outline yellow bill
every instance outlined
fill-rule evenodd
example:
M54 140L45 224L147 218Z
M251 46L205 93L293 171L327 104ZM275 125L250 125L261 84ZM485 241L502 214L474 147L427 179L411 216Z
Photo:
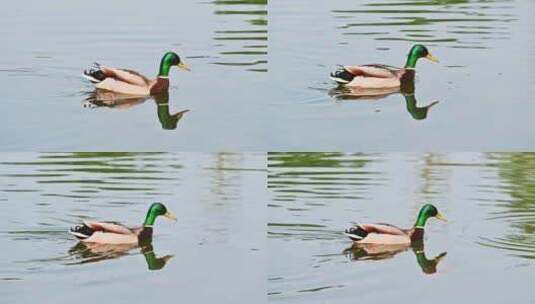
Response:
M177 65L179 68L187 71L191 71L191 68L190 70L189 66L182 62L178 63Z
M433 62L438 63L439 61L439 59L431 54L432 53L428 53L428 54L425 58Z
M435 217L439 220L446 222L448 222L448 221L444 215L442 215L439 211Z
M164 216L165 217L171 220L177 221L177 217L176 216L173 212L169 211L165 213Z

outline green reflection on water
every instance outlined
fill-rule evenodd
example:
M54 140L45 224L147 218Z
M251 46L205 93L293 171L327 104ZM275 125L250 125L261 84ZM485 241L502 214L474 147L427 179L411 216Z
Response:
M232 18L243 18L242 28L221 29L214 31L215 35L213 40L225 43L221 45L224 49L219 52L222 58L212 63L217 65L243 67L255 66L246 70L253 72L267 72L267 42L268 38L267 23L267 0L251 0L221 1L217 0L212 2L216 6L215 14ZM256 48L252 52L249 48Z
M297 152L268 152L268 188L272 189L276 195L275 200L282 201L290 201L305 197L348 199L363 199L360 191L370 185L382 182L381 173L365 170L368 164L378 160L373 154L350 154L326 152L301 153Z
M496 209L491 214L491 219L505 222L511 227L501 235L490 237L483 237L480 244L509 251L512 255L525 258L535 259L535 153L494 153L489 155L489 159L497 161L497 166L498 174L504 184L500 189L509 195L511 199L505 202L496 203Z
M8 171L16 168L23 173L11 174L7 173L2 176L18 180L30 180L34 183L33 188L20 188L17 183L5 186L1 190L5 192L22 191L40 192L40 197L58 197L84 199L99 197L103 193L122 192L145 196L160 195L168 195L166 188L170 182L178 181L172 175L173 173L183 168L182 164L171 155L166 153L106 152L75 152L71 153L40 153L33 161L22 160L18 161L0 162L0 166L4 166ZM59 186L64 185L58 188L52 186ZM162 181L166 181L165 185Z
M366 154L353 154L354 158L349 154L334 152L317 152L311 153L289 152L270 152L268 155L269 168L286 167L347 167L362 168L369 160L365 158ZM361 160L358 156L364 156Z
M503 4L512 2L507 0L486 1L482 2L437 0L438 1L375 1L362 4L355 8L335 9L331 11L335 19L341 22L337 27L341 30L343 35L366 35L377 41L392 41L425 42L449 47L483 49L491 47L485 40L493 40L508 39L510 35L508 23L518 20L516 16L510 12L513 6ZM390 31L379 31L359 30L371 27L388 27ZM420 32L425 31L427 35L413 35L409 32ZM483 32L471 30L480 28L484 26L487 30ZM469 30L458 30L468 28Z

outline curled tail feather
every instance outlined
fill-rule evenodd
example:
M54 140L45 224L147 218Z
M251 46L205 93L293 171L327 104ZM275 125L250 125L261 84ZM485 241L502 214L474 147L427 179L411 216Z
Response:
M360 227L361 226L356 225L352 227L347 229L346 229L344 234L354 241L359 241L365 238L368 234L369 233Z
M354 75L348 71L342 66L340 66L340 68L330 74L330 78L335 81L339 84L345 84L349 83L354 79L355 75Z
M107 77L101 69L99 64L95 62L91 68L84 70L83 74L83 78L84 77L93 83L98 83L102 81Z
M78 225L71 228L70 227L69 233L73 235L80 240L82 240L90 237L95 231L86 225L85 224L83 225Z

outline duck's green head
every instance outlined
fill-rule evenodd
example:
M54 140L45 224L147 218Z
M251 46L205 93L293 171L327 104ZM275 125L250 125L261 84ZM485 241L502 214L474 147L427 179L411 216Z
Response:
M425 225L427 220L432 217L436 218L443 221L447 222L447 220L438 210L434 205L430 204L424 204L426 205L422 206L420 210L415 224L415 228L418 228L423 229Z
M170 52L165 53L161 60L159 73L158 76L163 78L164 77L168 77L170 69L172 66L176 66L181 69L185 70L190 71L190 67L183 62L182 62L180 57L174 52L168 51Z
M147 213L146 218L144 224L145 227L151 227L153 226L155 221L158 216L163 216L169 219L174 220L176 221L176 217L174 213L170 211L169 212L163 203L155 202L150 207Z
M414 69L417 61L418 59L423 58L427 59L433 62L437 63L439 62L438 58L434 57L425 46L420 44L415 44L411 49L408 55L407 61L405 67L405 68L409 68Z

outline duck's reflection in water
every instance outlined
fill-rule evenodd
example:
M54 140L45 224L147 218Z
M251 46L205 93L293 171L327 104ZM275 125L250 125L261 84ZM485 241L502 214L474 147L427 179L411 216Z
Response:
M411 248L416 257L417 262L423 272L427 274L433 274L437 272L437 267L441 260L446 256L447 252L443 252L432 259L428 259L425 253L423 241L409 246L405 245L398 245L356 244L344 250L343 253L345 255L353 261L378 260L390 259L398 254Z
M156 257L152 245L140 247L134 244L134 245L125 244L119 245L107 244L85 243L80 242L68 251L69 255L77 261L68 264L71 265L77 265L81 264L92 263L119 258L125 256L131 255L134 249L140 249L140 251L144 256L149 270L161 270L174 255L166 255L162 257Z
M439 101L434 101L425 106L421 107L418 107L416 98L415 97L414 93L408 94L400 93L404 96L407 110L415 120L422 120L427 118L428 112L430 108L439 103Z
M87 93L86 97L82 102L82 106L91 108L100 107L105 107L124 110L135 106L141 104L150 99L154 100L157 108L157 116L163 129L168 130L173 130L177 128L178 123L189 110L184 110L173 113L170 113L169 106L169 93L165 92L154 96L132 96L99 89Z
M391 88L369 89L356 88L354 87L340 86L329 91L329 95L337 100L361 100L374 101L382 99L393 94L401 94L404 98L406 105L406 109L415 120L421 120L426 119L429 111L433 106L439 103L439 101L434 101L425 106L419 107L415 95L415 89L413 85L406 85L400 91L400 88Z
M185 113L189 112L189 110L184 110L176 112L171 115L169 108L169 95L167 92L153 97L158 108L157 110L158 118L160 122L163 129L169 130L173 130L177 128L178 123Z

